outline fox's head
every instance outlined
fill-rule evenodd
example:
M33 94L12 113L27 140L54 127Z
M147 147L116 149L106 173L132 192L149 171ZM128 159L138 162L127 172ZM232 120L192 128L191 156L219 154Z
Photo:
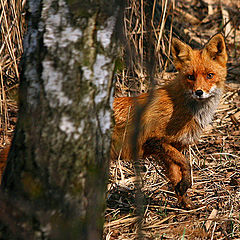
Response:
M213 36L203 48L199 50L194 50L188 45L184 43L178 39L174 38L172 42L172 52L174 64L179 73L178 77L184 89L189 93L191 97L197 100L203 100L207 99L216 94L219 90L223 89L224 85L225 78L227 73L226 65L227 61L227 55L225 43L222 34L218 34Z

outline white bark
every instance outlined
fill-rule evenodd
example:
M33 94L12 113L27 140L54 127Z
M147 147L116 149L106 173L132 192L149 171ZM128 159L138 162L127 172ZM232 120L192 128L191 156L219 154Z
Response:
M113 40L113 35L119 10L117 3L110 3L104 0L94 3L84 4L84 0L80 1L48 0L37 1L29 0L30 19L24 45L23 68L20 87L20 106L18 123L3 181L3 188L9 197L14 196L14 204L31 219L35 219L37 224L33 227L27 218L20 223L26 229L30 229L34 234L36 238L59 238L60 236L64 239L100 239L102 225L100 225L104 203L103 197L106 184L110 143L111 121L111 109L109 103L116 50L116 44ZM81 12L89 13L81 17ZM63 222L66 229L61 227Z

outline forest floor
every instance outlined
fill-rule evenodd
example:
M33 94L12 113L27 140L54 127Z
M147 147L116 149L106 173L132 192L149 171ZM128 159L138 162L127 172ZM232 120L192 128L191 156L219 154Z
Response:
M135 173L133 164L123 161L112 162L110 170L110 182L108 187L105 231L106 239L136 239L139 233L142 234L143 239L240 239L240 137L240 77L237 82L233 83L227 82L224 96L212 123L204 133L197 145L190 146L188 151L186 151L186 155L191 161L193 186L188 190L188 194L195 205L200 207L193 210L183 210L178 207L176 198L173 190L166 177L164 177L161 167L156 165L149 159L145 159L140 162L142 170L141 177L141 191L144 197L142 209L144 212L142 219L139 220L136 213L137 178Z
M240 112L240 32L239 27L240 11L239 6L234 9L238 20L237 27L230 29L226 39L229 54L228 73L225 90L221 103L215 115L212 123L204 132L198 144L190 146L185 154L190 160L192 167L192 178L193 186L188 190L188 194L197 208L193 210L186 210L179 208L173 189L161 168L149 159L140 159L141 170L140 176L136 176L135 168L131 162L120 160L111 161L110 174L107 196L107 208L105 214L104 239L221 239L240 239ZM184 31L194 41L202 44L218 31L216 22L218 18L216 12L208 16L207 11L199 13L196 8L189 6L191 1L180 1L176 9L183 14L186 27ZM166 73L156 80L161 85L173 78L173 73ZM194 26L188 22L195 20L198 14L206 14L199 24ZM234 6L225 1L221 1L230 8ZM121 88L116 94L121 97L123 92Z

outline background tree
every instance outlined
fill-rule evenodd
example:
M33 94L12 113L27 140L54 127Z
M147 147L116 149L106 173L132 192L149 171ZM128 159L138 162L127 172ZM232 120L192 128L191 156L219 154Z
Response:
M104 194L108 169L108 164L110 141L111 113L109 102L111 98L111 82L113 74L116 49L116 44L113 40L118 17L121 9L117 1L98 0L100 1L28 0L28 29L24 42L24 54L22 60L22 66L19 96L19 116L2 184L4 195L2 193L2 213L0 217L3 237L7 239L21 238L48 239L100 239L102 234L104 201Z

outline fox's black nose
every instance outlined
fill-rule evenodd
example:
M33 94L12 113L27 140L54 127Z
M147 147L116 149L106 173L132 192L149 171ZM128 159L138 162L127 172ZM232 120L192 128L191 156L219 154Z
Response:
M201 97L203 95L203 91L201 90L196 90L195 93L198 97Z

